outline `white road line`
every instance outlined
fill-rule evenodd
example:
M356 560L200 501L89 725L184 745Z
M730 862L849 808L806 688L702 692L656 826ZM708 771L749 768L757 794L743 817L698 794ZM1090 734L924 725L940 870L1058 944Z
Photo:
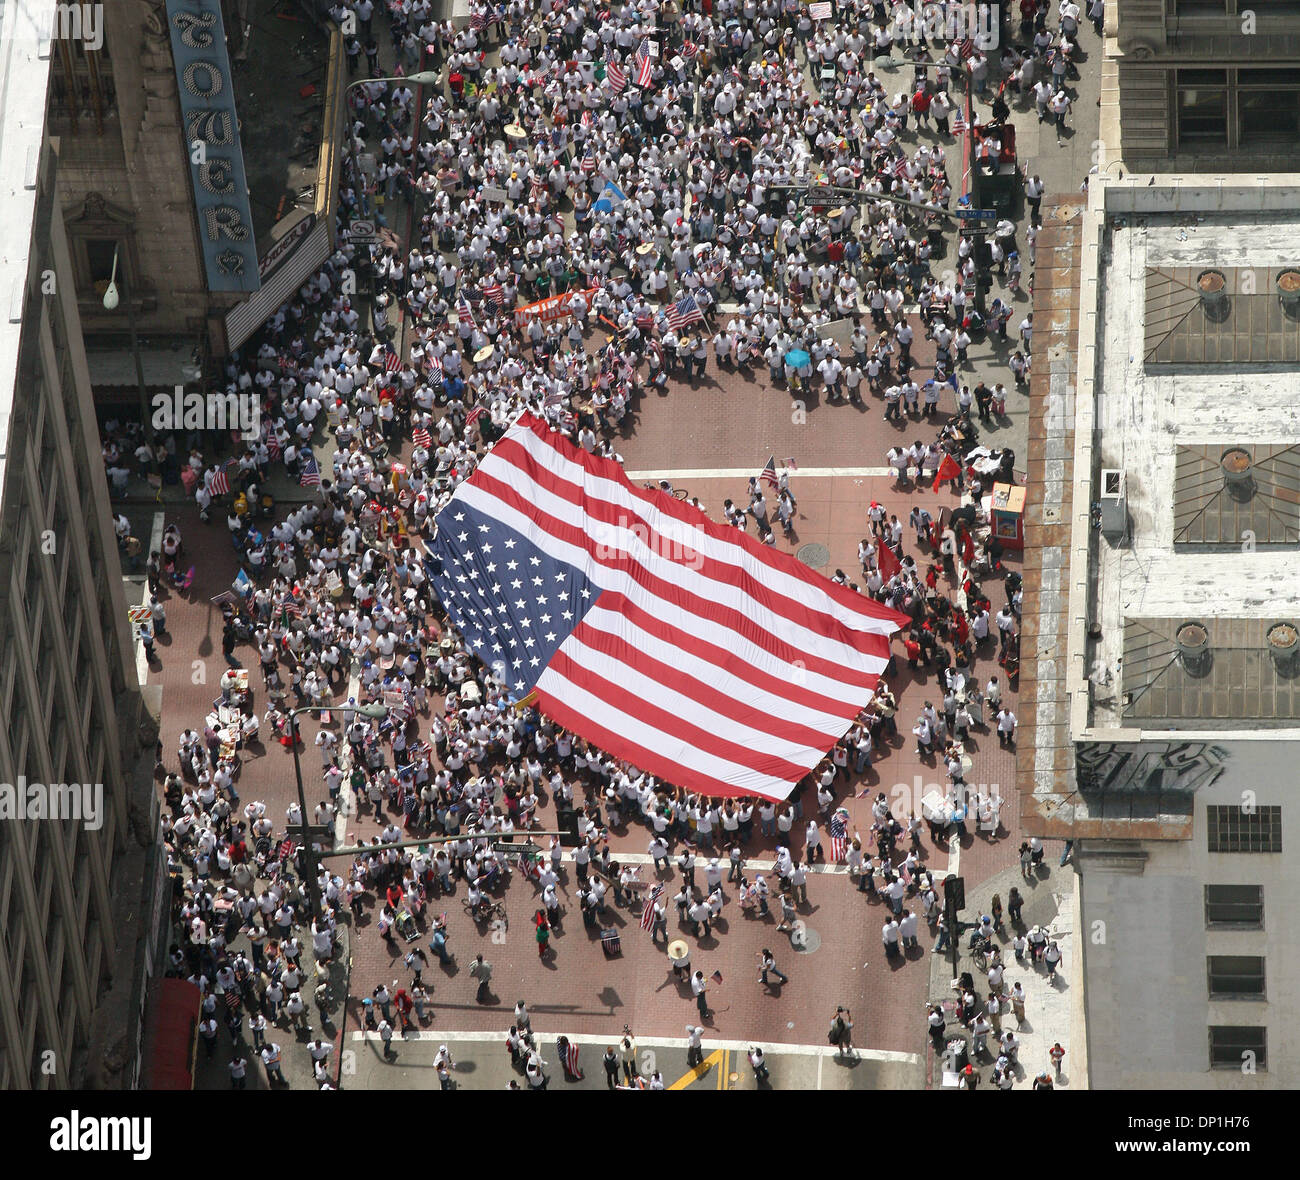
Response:
M635 853L622 853L611 851L611 859L620 864L643 865L653 864L653 859L649 854ZM849 873L847 865L834 863L819 863L804 866L806 871L818 874L840 875ZM764 859L753 859L746 857L742 863L742 869L769 872L775 869L776 861ZM697 850L696 859L696 870L702 874L709 861L701 857ZM730 870L730 862L728 858L718 857L720 867ZM563 858L565 862L573 862L573 852L564 851ZM676 869L676 857L670 857L670 864ZM527 834L517 829L514 835Z
M359 813L358 801L351 787L350 773L342 779L339 798L339 809L335 819L335 838L336 846L344 848L347 844L347 828L348 820ZM346 732L340 739L341 753L339 765L350 771L352 767L350 748L346 742ZM361 695L359 674L354 672L348 681L347 693L349 700L356 700ZM340 711L340 723L346 715Z
M165 513L156 511L152 522L149 554L161 551L162 539L165 526ZM149 666L143 643L136 637L136 658L135 662L138 683L143 686L148 682ZM147 578L142 578L140 582L145 583L139 605L146 605L148 601Z
M657 480L661 479L678 480L727 478L746 479L759 473L755 468L735 468L731 469L687 469L626 471L628 479L634 481ZM870 477L875 478L890 477L895 474L893 467L817 467L794 470L786 469L793 478L825 478Z
M403 1038L395 1036L393 1041L449 1043L456 1041L471 1043L502 1044L506 1038L506 1032L459 1032L444 1030L420 1030ZM812 1057L823 1059L841 1055L839 1048L828 1045L792 1045L775 1042L763 1042L774 1053ZM920 1055L895 1051L855 1049L855 1054L860 1060L905 1064L921 1064ZM755 1040L728 1040L706 1037L705 1045L708 1050L724 1049L745 1053L755 1044ZM687 1038L671 1037L649 1037L638 1042L638 1048L687 1048ZM607 1045L617 1038L609 1034L581 1034L565 1033L569 1041L581 1045ZM379 1042L381 1038L377 1032L354 1030L351 1035L352 1042ZM537 1029L538 1015L533 1013L534 1031L543 1037L551 1034Z

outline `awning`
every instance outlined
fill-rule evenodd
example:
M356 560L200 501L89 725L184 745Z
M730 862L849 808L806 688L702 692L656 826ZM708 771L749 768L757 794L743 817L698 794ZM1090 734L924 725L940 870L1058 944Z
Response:
M198 378L186 375L185 370L193 371L196 365L192 357L192 342L175 348L140 348L140 358L146 388L172 389L177 385L193 384ZM133 389L137 386L137 374L131 349L127 348L86 352L91 385L102 388L124 386Z

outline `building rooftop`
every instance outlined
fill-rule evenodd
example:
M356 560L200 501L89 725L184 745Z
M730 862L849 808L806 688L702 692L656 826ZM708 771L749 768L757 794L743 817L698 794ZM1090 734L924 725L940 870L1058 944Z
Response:
M1042 836L1153 840L1190 838L1193 795L1223 774L1227 743L1300 741L1300 362L1297 308L1280 276L1300 264L1300 175L1220 176L1095 177L1084 208L1076 195L1045 199L1035 290L1035 359L1031 397L1017 781L1027 830Z
M1268 624L1300 618L1300 349L1300 327L1283 310L1273 282L1300 257L1300 214L1226 214L1112 219L1107 229L1109 249L1099 284L1104 312L1098 348L1096 466L1122 471L1130 531L1120 542L1098 536L1092 573L1095 603L1089 617L1101 633L1091 644L1089 667L1119 690L1092 692L1092 729L1244 729L1300 723L1290 682L1280 677L1262 642ZM1174 646L1177 628L1188 620L1202 621L1211 631L1204 675L1188 673ZM1217 302L1201 299L1196 278L1212 274ZM1181 291L1176 325L1169 326L1174 291ZM1211 363L1209 358L1230 357L1233 363Z

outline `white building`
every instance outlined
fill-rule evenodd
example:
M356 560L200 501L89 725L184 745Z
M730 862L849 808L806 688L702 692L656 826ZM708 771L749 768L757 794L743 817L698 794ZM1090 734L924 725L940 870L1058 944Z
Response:
M1096 179L1085 208L1077 198L1052 211L1038 261L1057 273L1036 295L1034 417L1031 433L1019 778L1028 832L1074 839L1081 894L1088 1067L1092 1088L1289 1088L1300 1084L1300 1031L1291 1017L1300 998L1300 929L1289 919L1300 871L1300 809L1294 793L1300 778L1300 212L1300 176Z

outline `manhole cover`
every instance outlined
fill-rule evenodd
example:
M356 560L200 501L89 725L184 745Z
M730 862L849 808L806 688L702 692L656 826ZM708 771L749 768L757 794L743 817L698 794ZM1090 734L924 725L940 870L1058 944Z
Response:
M1060 524L1062 516L1061 508L1053 506L1048 506L1043 508L1043 522L1046 524Z
M819 569L827 565L830 559L830 551L826 546L819 543L809 543L800 547L796 553L797 559L812 568Z
M1068 222L1075 216L1077 211L1075 207L1069 204L1065 204L1056 208L1055 212L1055 216L1063 222Z
M790 933L791 946L797 953L806 954L812 953L819 949L821 942L820 935L813 929L805 927L798 927Z

